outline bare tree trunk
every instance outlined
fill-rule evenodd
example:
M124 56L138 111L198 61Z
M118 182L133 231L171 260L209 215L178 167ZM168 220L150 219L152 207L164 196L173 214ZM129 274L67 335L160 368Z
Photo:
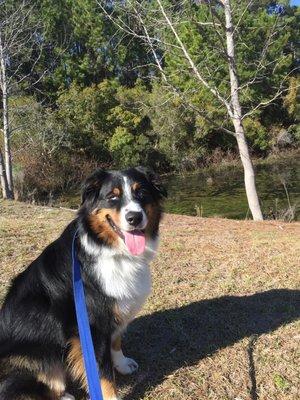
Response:
M5 167L5 165L2 153L0 150L0 183L1 185L3 198L6 199L9 197L9 191L6 174Z
M244 177L247 199L254 220L259 221L264 219L262 213L256 188L255 177L255 173L252 162L250 157L248 145L246 140L244 128L242 122L242 116L241 107L239 99L239 92L238 79L235 61L234 42L232 16L230 0L223 0L226 24L226 36L229 72L230 76L231 92L231 100L232 114L231 119L234 125L236 138L238 145L239 152L244 170Z
M5 196L9 199L13 199L14 197L13 183L12 166L12 161L10 141L9 119L8 110L8 99L7 80L5 62L5 56L2 43L1 32L0 33L0 71L2 95L3 117L3 131L4 153L4 162L5 168L3 172L6 177L8 191Z

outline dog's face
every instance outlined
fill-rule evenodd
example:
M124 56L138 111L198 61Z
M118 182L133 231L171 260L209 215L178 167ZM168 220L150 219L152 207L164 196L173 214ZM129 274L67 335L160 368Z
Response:
M129 253L133 255L139 255L143 253L145 249L147 239L155 237L158 231L158 227L161 216L161 201L166 195L166 191L158 181L157 176L144 168L138 167L120 171L113 171L97 170L87 179L83 187L81 214L86 215L90 229L103 244L115 247L125 246Z

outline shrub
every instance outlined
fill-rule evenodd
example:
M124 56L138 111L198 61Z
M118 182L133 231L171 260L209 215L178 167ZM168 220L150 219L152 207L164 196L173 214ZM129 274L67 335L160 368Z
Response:
M135 135L128 131L128 129L124 127L117 127L110 141L110 149L114 162L117 167L126 167L142 163L146 165L148 164L149 139L143 134Z
M90 171L96 166L96 162L84 150L76 149L73 145L70 135L66 127L59 119L56 111L44 108L32 98L21 97L12 99L12 115L14 124L11 128L15 129L12 142L13 148L16 197L22 200L48 202L62 193L63 191L77 188L84 177Z
M56 198L64 192L69 191L74 189L78 190L83 180L97 165L95 161L89 160L83 155L70 154L69 152L61 150L57 152L50 154L46 152L38 145L30 148L26 148L18 153L16 160L18 167L15 176L15 188L18 200L28 200L26 201L47 203Z
M268 150L270 146L269 137L268 133L265 127L261 124L259 120L250 118L246 118L243 122L245 130L246 136L248 139L253 150L256 151L264 152Z

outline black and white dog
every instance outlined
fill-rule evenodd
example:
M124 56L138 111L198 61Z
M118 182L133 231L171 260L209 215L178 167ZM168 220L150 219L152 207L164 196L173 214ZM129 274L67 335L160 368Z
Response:
M86 380L75 315L72 287L71 243L75 230L79 229L76 245L76 250L81 263L90 323L97 361L101 372L101 386L105 400L114 400L118 399L114 379L114 368L123 374L130 374L138 368L136 361L124 356L121 347L121 334L141 308L151 289L151 281L149 265L156 253L158 242L158 232L162 211L161 204L166 192L152 173L141 167L119 171L96 170L83 184L82 204L77 216L66 228L60 237L48 246L36 260L23 272L14 279L6 297L0 315L0 400L54 400L74 398L66 393L71 381L71 386L80 387L87 391Z

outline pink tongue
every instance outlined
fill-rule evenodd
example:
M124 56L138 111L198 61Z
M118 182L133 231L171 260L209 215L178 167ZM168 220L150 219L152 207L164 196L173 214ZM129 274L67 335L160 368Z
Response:
M125 239L125 243L129 251L132 255L139 255L143 253L145 249L145 236L143 232L139 231L134 231L126 232L128 231L123 231L123 232Z

